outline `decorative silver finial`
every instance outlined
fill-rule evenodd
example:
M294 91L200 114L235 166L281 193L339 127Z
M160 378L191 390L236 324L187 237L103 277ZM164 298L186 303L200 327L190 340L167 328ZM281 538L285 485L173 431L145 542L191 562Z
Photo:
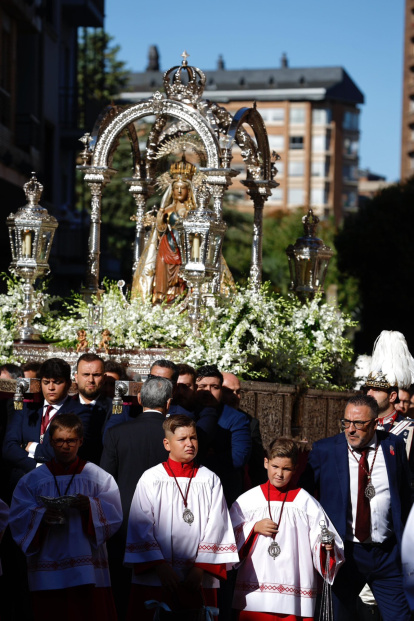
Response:
M302 218L302 222L304 226L305 231L305 235L309 237L316 237L316 232L317 226L319 222L319 218L314 214L312 209L310 208L308 211L307 215Z
M327 544L328 544L332 543L335 538L335 536L333 532L328 530L327 526L326 525L325 520L320 520L319 525L321 529L320 539L322 543Z
M35 172L32 172L32 176L30 180L23 186L24 191L26 195L26 198L30 207L34 207L38 205L41 195L43 191L43 185L38 182Z
M182 59L183 57L182 66L187 66L187 59L190 55L184 50L184 51L181 55Z
M81 153L82 163L83 166L87 166L89 163L90 158L91 154L89 147L90 144L93 139L92 138L90 134L91 133L86 133L78 140L84 144L84 149Z
M207 209L208 204L210 200L211 194L207 186L206 179L203 179L196 191L196 201L198 205L198 209L203 210Z

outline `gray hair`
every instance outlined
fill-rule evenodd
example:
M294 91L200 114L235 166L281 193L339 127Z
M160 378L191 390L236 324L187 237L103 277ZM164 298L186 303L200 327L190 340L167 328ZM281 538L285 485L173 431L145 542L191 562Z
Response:
M376 419L379 415L379 409L377 401L371 396L362 394L360 395L356 395L350 398L345 407L352 406L365 406L369 408L371 412L371 417Z
M173 386L171 381L162 377L155 377L147 379L143 384L141 391L141 406L148 408L157 409L166 407L168 399L172 397Z

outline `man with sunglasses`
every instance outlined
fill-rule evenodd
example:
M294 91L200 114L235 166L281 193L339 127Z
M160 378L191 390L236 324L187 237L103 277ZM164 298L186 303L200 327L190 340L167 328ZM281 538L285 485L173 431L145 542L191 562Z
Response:
M404 527L411 505L411 495L408 466L403 438L378 430L378 404L372 396L358 395L349 399L342 422L343 433L319 441L314 444L301 484L309 493L319 492L319 501L331 519L340 536L345 542L345 554L346 562L339 572L333 587L333 602L336 621L357 618L356 607L360 591L367 582L371 588L384 621L409 620L411 616L403 590L401 568L401 541Z

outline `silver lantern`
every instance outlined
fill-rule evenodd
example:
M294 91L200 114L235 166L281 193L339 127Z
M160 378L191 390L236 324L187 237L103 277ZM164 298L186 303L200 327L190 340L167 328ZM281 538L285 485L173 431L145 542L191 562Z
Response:
M189 318L194 332L198 334L198 327L200 320L201 286L205 283L211 281L220 269L220 262L222 243L227 226L224 221L218 220L215 212L208 208L210 194L204 182L196 192L197 209L190 212L185 220L179 223L177 227L183 267L182 271L185 279L191 289Z
M31 324L36 311L33 307L33 283L37 278L46 274L50 271L48 261L55 231L58 225L57 219L48 214L47 210L38 204L44 187L38 182L34 172L32 178L24 186L24 191L26 195L27 204L18 210L16 214L10 214L7 220L12 256L12 261L9 269L24 280L24 303L19 330L19 340L24 341L37 341L41 338Z
M304 301L313 299L317 292L323 292L323 287L329 262L334 252L320 239L316 237L316 229L319 222L319 218L313 214L312 209L309 209L308 214L302 218L305 235L297 239L294 245L289 245L286 251L288 257L289 263L291 281L290 286L290 290L294 291L300 300Z

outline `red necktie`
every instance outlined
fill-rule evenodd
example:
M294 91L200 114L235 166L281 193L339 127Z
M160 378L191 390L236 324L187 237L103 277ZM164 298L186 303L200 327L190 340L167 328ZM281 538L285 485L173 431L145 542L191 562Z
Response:
M53 409L54 411L54 406L49 405L46 410L44 416L42 417L40 433L40 443L43 443L44 434L45 434L49 424L50 420L50 414Z
M369 498L366 497L365 492L368 482L368 473L369 469L367 456L369 449L365 449L361 451L361 456L359 461L358 486L358 493L356 517L355 528L355 536L360 542L364 542L369 538L371 533L370 530L371 523L370 512L370 503Z

